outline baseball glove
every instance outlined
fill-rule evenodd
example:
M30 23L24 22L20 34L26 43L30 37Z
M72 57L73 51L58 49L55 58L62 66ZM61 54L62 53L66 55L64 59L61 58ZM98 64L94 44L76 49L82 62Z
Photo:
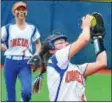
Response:
M27 64L29 64L32 68L33 66L33 72L37 70L37 67L41 65L42 63L41 57L38 55L34 55L28 60Z
M95 23L95 25L91 27L91 37L93 40L93 37L97 37L100 36L104 37L105 33L105 29L104 22L102 15L99 13L96 12L91 15L94 17L93 23L94 21Z

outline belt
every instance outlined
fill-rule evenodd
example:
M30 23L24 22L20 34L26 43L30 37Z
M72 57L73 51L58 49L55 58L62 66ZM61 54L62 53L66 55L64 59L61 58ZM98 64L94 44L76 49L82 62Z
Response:
M6 58L14 60L25 60L31 58L27 56L6 56Z

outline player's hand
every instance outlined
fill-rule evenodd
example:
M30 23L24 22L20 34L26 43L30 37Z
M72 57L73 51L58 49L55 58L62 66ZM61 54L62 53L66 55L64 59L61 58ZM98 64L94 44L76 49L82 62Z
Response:
M87 14L86 16L82 17L82 23L81 27L82 29L86 28L90 28L91 26L91 21L93 18L91 15Z
M5 44L1 44L1 49L2 51L6 51L7 49L6 45Z

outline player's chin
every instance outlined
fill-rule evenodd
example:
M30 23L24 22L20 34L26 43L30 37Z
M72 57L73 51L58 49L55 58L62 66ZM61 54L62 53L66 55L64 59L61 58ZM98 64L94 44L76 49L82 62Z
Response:
M19 21L20 20L22 20L26 17L23 15L22 15L18 16Z

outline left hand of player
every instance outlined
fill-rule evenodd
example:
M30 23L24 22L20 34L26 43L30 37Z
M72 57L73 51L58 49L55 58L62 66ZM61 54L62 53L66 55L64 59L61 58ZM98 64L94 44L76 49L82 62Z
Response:
M1 44L1 49L2 51L6 51L7 49L6 45L5 44Z

